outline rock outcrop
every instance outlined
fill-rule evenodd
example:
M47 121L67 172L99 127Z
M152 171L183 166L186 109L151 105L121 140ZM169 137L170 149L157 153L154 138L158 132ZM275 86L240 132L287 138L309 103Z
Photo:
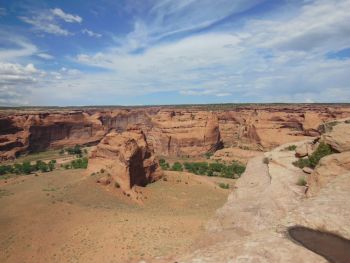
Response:
M319 163L311 174L308 178L308 185L309 187L307 192L308 196L312 196L316 194L321 188L325 186L336 177L346 173L350 173L350 151L341 153L332 154L321 159Z
M339 152L341 152L350 151L350 120L347 121L339 124L335 124L335 126L333 127L331 132L324 134L322 139L328 144L335 150Z
M190 254L179 259L178 262L255 262L259 263L276 262L308 262L313 263L328 262L325 258L292 241L288 233L289 227L299 226L334 233L342 237L350 239L350 152L345 152L324 157L310 176L311 197L306 198L305 193L306 187L297 185L297 181L300 176L305 176L301 170L291 165L295 159L295 151L284 151L291 144L286 144L266 154L270 163L263 162L263 157L255 157L249 161L245 172L239 180L223 208L219 209L216 215L207 227L207 235L198 241L198 248ZM325 256L331 245L323 243L320 247ZM340 254L343 259L350 255L348 251L343 250ZM305 142L295 142L297 146L301 145Z
M87 168L88 173L97 173L103 171L105 178L99 179L100 183L107 185L110 184L114 187L120 187L122 190L127 191L131 189L134 185L140 186L144 186L151 182L158 180L161 177L162 173L158 165L158 162L154 155L153 149L148 145L145 136L143 132L139 130L129 130L119 133L114 131L107 134L97 146L90 153L88 169Z

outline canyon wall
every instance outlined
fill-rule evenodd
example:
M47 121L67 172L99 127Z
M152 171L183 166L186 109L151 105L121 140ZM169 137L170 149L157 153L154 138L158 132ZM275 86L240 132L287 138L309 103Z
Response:
M56 149L77 144L86 145L94 145L101 141L106 134L113 130L119 132L125 131L130 127L136 127L143 131L149 144L154 150L157 155L172 156L193 156L215 151L223 147L238 147L242 149L261 150L268 150L284 143L301 140L313 136L319 135L318 129L319 125L331 120L348 117L350 116L350 105L252 105L250 106L228 106L218 109L207 106L179 107L153 107L122 109L114 108L92 108L69 110L65 109L37 110L6 110L0 111L0 160L12 159L22 153L35 152L50 149Z

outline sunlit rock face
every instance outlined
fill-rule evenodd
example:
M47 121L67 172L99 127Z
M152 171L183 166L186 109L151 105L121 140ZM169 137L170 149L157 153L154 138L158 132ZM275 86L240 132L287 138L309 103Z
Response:
M115 131L108 133L101 141L91 152L89 158L88 173L97 173L101 171L106 175L106 178L100 180L104 182L104 184L113 184L117 183L118 187L124 190L129 190L135 185L144 186L151 182L158 180L162 174L158 164L158 160L155 158L153 150L147 143L145 135L141 130L135 129L119 133Z
M325 122L350 116L350 107L344 106L312 105L261 105L212 108L208 106L196 107L156 107L121 109L111 108L84 109L78 110L58 110L34 111L24 110L0 111L0 159L2 160L14 158L21 153L33 152L76 145L96 145L109 131L114 130L121 132L125 131L130 127L136 127L145 133L148 144L153 146L156 155L173 156L194 156L216 151L223 147L238 147L245 150L269 150L279 145L290 142L304 140L312 136L319 136L319 126Z

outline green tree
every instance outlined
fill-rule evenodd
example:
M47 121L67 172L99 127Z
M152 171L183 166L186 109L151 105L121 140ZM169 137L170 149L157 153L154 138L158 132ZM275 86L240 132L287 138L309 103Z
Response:
M177 162L176 162L172 165L171 170L174 171L183 171L183 167L181 163Z

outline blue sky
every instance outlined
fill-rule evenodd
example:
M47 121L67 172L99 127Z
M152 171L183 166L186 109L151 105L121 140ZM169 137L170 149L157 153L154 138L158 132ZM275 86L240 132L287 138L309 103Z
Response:
M268 102L350 102L350 0L176 0L74 0L49 1L39 0L0 0L0 106L35 105L137 105L158 104Z

